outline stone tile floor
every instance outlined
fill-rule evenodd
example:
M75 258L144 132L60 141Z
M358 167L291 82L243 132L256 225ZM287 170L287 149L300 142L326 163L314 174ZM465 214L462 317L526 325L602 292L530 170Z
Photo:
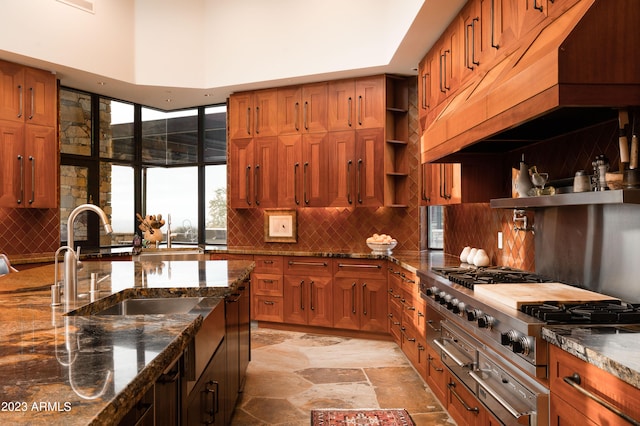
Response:
M311 409L318 408L404 408L410 413L417 426L450 426L455 424L395 343L386 341L368 340L258 328L254 327L252 331L252 358L248 368L244 391L236 407L231 424L235 426L273 425L286 426L309 425Z

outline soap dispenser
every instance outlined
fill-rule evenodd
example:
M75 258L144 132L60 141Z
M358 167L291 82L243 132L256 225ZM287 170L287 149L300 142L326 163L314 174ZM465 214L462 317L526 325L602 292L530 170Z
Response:
M529 173L529 168L524 161L524 153L520 162L520 167L514 186L520 198L521 197L529 197L529 191L532 187L532 184Z

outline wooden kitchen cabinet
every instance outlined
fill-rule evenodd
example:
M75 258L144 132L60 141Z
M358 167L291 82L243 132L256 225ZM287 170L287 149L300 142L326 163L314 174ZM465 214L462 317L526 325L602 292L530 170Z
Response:
M255 268L251 275L252 283L251 289L252 297L252 302L251 306L252 312L251 318L258 321L276 322L281 324L284 320L284 293L283 270L283 256L266 256L254 255Z
M291 134L278 136L279 177L278 190L278 207L322 207L327 206L329 188L326 182L330 174L329 161L329 146L327 142L328 133L311 133L302 135Z
M620 425L631 424L611 410L618 410L638 422L640 418L640 390L597 367L574 356L554 345L549 345L549 353L550 377L549 382L550 392L550 425L580 424L591 425L613 424ZM596 399L602 400L613 408L609 409L598 403ZM585 395L581 390L588 392L591 396Z
M332 269L331 262L326 259L309 257L284 257L284 323L329 327L333 327L332 292Z
M231 95L229 99L229 111L228 115L229 139L238 139L251 138L261 136L277 136L277 106L278 100L276 88L256 91L239 93Z
M380 172L384 166L384 128L361 130L356 131L356 142L355 179L355 202L357 206L378 207L384 205L384 175Z
M4 61L0 61L0 107L0 120L7 120L22 123L26 123L52 127L56 127L57 117L57 84L55 75L49 72L19 65Z
M486 410L470 391L450 372L446 370L446 386L447 390L446 399L446 408L451 417L455 420L456 424L462 426L472 426L484 424L486 416Z
M463 163L423 163L421 169L421 192L420 201L422 205L448 205L452 204L488 202L492 199L510 196L509 183L502 174L502 161L500 157L491 155L486 156L476 155L465 158Z
M430 345L426 345L426 361L425 380L430 389L442 404L446 407L446 398L448 390L447 387L447 376L445 368L440 357L440 353Z
M369 261L361 259L338 259L334 261L333 300L333 313L334 327L353 330L384 333L388 333L388 289L386 272L384 268L385 262L381 260Z
M381 128L385 126L385 75L333 81L328 84L328 127L330 131L338 131L371 128Z
M58 204L58 151L56 127L57 119L57 84L55 76L49 72L0 61L0 142L0 163L4 169L0 177L0 207L19 208L56 208Z
M278 114L278 134L283 135L309 133L322 133L328 131L328 114L327 110L328 104L328 83L324 83L309 84L298 86L282 88L277 88L278 104L277 108Z
M277 137L272 137L262 137L247 139L230 139L229 144L229 160L234 165L228 168L230 193L229 201L232 208L243 208L260 207L265 208L277 206L278 167Z
M186 425L200 425L204 424L217 425L225 425L225 420L227 407L225 407L226 381L226 354L225 341L223 341L217 349L206 368L188 397L184 416ZM229 408L233 411L233 406Z

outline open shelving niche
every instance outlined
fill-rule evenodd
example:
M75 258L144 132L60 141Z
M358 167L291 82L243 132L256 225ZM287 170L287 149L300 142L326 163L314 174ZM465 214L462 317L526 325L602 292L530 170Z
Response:
M614 190L598 191L575 193L565 193L552 195L531 197L494 199L490 200L490 208L515 208L520 209L583 205L608 204L640 204L640 189L622 189L620 190Z
M392 207L407 207L409 200L409 165L410 151L408 147L409 143L409 86L407 77L386 75L386 107L385 164L384 168L385 178L385 205Z

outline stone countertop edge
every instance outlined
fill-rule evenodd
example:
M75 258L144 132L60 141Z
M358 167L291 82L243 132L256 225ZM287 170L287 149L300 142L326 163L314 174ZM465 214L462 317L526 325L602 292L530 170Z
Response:
M547 326L542 328L542 336L544 340L557 347L633 386L640 389L640 359L638 355L640 351L640 341L637 336L640 330L637 326L613 325L604 326L600 325L575 325L559 326ZM620 333L620 327L631 327L630 332Z
M68 402L76 416L50 417L55 412L44 413L28 409L20 413L0 413L0 421L18 424L31 424L42 420L54 424L73 424L110 425L122 418L181 353L201 327L204 319L220 302L224 296L234 291L238 285L249 277L256 264L252 261L233 261L234 267L229 273L226 287L127 288L75 309L76 315L67 316L60 308L50 306L51 296L49 285L53 277L54 264L47 265L4 276L0 280L4 290L0 292L0 302L5 314L0 320L3 352L0 356L5 374L0 374L6 381L0 386L7 391L4 398L17 401L27 395L42 397L43 389L48 389L46 398L53 400L71 396L73 388L65 379L64 366L59 370L44 370L44 377L38 371L49 368L55 349L57 354L58 343L51 344L51 336L58 336L62 318L78 318L73 327L83 325L104 324L105 333L120 335L133 324L132 334L141 325L152 324L166 331L160 340L165 342L156 355L140 368L138 372L113 395L86 403L79 399L60 399ZM129 297L182 297L197 296L204 297L197 310L187 314L153 315L126 317L120 317L86 315ZM34 369L32 365L34 358L41 359L42 366ZM35 388L25 393L23 387L33 381ZM101 356L98 350L96 361Z

